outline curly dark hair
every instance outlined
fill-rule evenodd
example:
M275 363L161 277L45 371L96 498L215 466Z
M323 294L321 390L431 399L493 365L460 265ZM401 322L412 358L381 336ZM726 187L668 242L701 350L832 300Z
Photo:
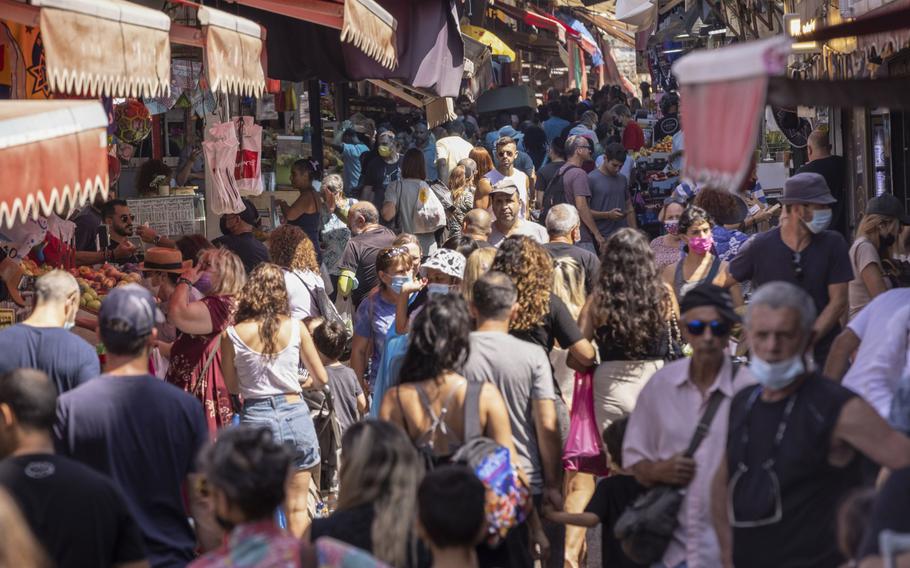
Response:
M637 230L625 228L618 231L607 240L592 296L591 315L596 335L600 342L621 347L631 360L646 355L655 341L666 328L671 302L668 290L660 278L654 255L645 236Z
M539 326L550 309L550 296L552 292L554 267L552 258L546 249L528 236L513 236L503 240L491 266L491 270L503 272L511 278L517 290L520 309L517 315L511 323L511 329L523 331Z
M446 294L430 299L415 319L411 330L407 349L399 375L401 384L438 379L446 370L461 373L469 354L471 323L467 305L462 296L458 294Z
M296 226L287 224L274 229L269 236L268 246L271 260L280 267L290 270L309 270L315 273L320 274L315 248L312 242L303 230Z
M267 357L277 355L276 339L279 332L282 316L290 317L289 303L283 270L277 265L270 263L262 263L253 270L247 283L237 297L237 308L233 319L237 325L246 321L260 321L259 335L263 342L262 353Z
M695 205L691 205L685 209L678 222L678 234L685 235L691 227L706 222L713 228L715 224L713 217L704 209ZM688 245L684 245L683 250L687 255L689 252Z

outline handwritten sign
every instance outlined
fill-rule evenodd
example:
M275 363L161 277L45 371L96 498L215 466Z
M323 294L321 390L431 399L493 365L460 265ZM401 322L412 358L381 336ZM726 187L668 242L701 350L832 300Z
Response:
M204 219L197 215L197 196L174 196L170 197L158 197L127 200L132 214L136 217L134 224L138 226L146 223L160 235L174 237L196 233L204 233ZM201 198L199 202L201 211Z

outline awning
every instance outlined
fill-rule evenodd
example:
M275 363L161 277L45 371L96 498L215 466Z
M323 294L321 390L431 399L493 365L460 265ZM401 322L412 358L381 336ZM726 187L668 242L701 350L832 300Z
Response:
M637 30L644 30L649 28L656 23L658 14L658 8L657 4L648 0L617 0L615 11L616 19L633 27Z
M578 42L581 48L591 56L593 65L598 66L604 64L604 59L603 54L594 37L585 27L584 24L567 13L561 12L556 15L562 22L578 33Z
M51 91L84 96L140 97L161 96L169 93L171 52L169 38L170 18L162 12L121 0L31 0L32 5L40 8L40 26L46 61L46 72Z
M502 56L507 57L511 63L516 60L516 54L506 43L493 33L481 27L470 25L462 25L461 28L462 33L475 40L489 47L493 55Z
M425 111L429 128L433 128L457 118L454 108L453 99L449 97L442 97L436 96L426 90L406 85L397 80L378 80L374 79L369 82L395 96Z
M495 81L493 72L491 51L489 47L467 36L463 36L465 47L465 78L468 83L467 87L474 100L481 93L495 87Z
M577 32L556 18L532 11L525 10L511 5L498 3L493 7L510 17L531 26L551 31L557 34L558 38L564 42L569 38L578 38L578 32Z
M764 110L769 77L784 74L792 40L781 35L772 38L710 50L699 50L683 57L672 66L681 88L680 113L686 140L684 175L702 186L731 190L738 188L748 172L758 133L759 119Z
M101 103L97 101L67 100L51 101L21 101L0 101L0 169L4 174L4 189L0 194L0 226L9 227L15 222L48 214L52 211L62 214L74 207L82 205L99 191L106 195L108 190L107 115Z
M587 21L605 33L631 47L635 47L635 31L626 24L616 20L612 20L589 12L580 11L575 14L582 20Z
M332 28L341 29L341 41L350 43L386 68L391 69L397 65L398 53L396 34L398 23L393 15L374 0L237 0L240 4Z
M236 95L260 97L265 89L265 78L261 58L263 47L261 28L256 22L203 6L198 9L198 19L204 29L205 39L205 67L209 86L212 91Z

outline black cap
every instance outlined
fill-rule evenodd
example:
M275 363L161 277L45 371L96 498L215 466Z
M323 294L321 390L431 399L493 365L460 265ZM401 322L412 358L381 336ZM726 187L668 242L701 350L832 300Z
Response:
M883 194L870 200L867 205L865 212L867 214L875 214L897 219L904 225L910 225L910 217L905 213L905 209L900 200L900 199L891 194Z
M243 211L238 214L241 220L254 227L258 227L261 223L259 212L254 204L249 200L244 198L242 201L245 207Z
M741 317L735 312L732 297L727 290L713 284L700 284L684 295L680 303L680 312L684 314L692 309L700 307L714 307L726 321L737 323L741 321Z

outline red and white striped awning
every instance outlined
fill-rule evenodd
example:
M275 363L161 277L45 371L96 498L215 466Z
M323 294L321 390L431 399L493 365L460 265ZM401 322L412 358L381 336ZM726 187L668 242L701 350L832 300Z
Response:
M70 100L34 101L0 101L0 170L3 174L3 189L0 193L0 226L9 227L16 221L20 222L53 212L62 214L94 197L99 190L106 196L108 191L107 114L99 101Z
M694 180L699 186L733 190L739 187L748 172L757 139L760 115L764 112L769 77L785 73L791 42L789 38L777 36L772 38L716 49L696 51L683 57L673 65L673 71L680 85L680 115L685 136L684 176Z

